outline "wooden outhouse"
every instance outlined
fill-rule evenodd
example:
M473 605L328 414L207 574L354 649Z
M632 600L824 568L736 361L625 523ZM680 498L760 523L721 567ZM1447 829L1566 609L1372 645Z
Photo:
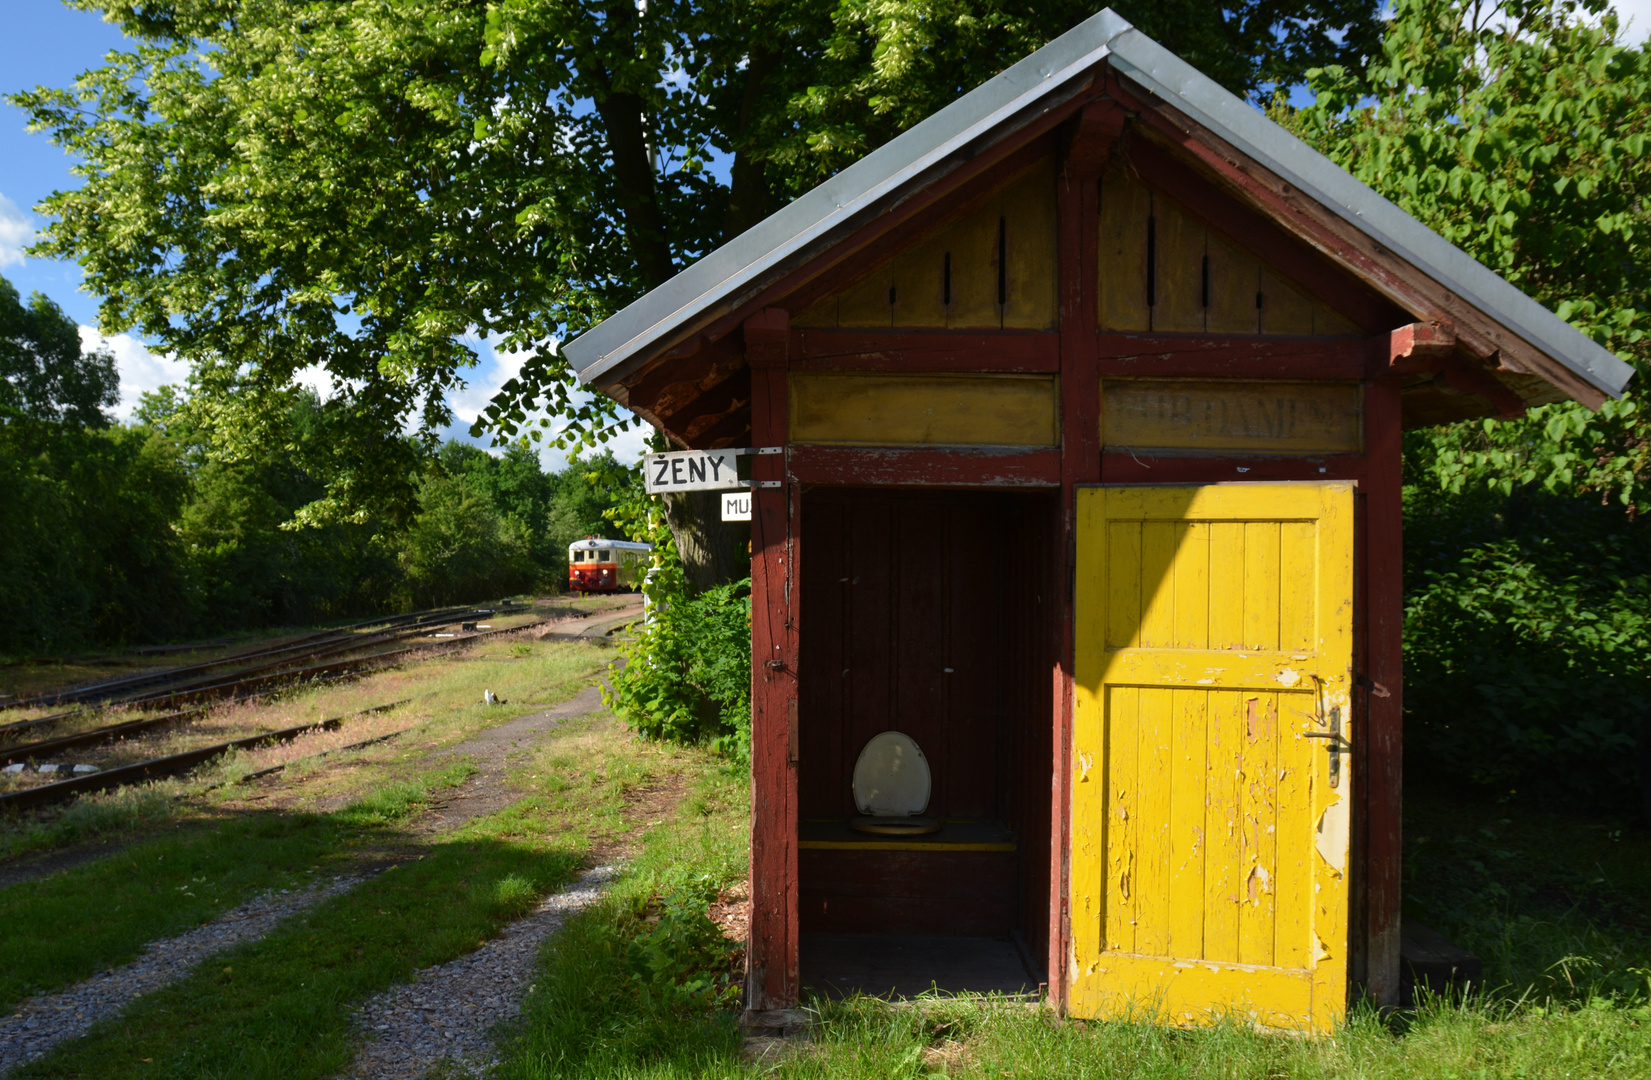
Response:
M753 786L748 1007L755 1015L792 1006L805 986L918 987L973 954L1011 989L1045 984L1054 1005L1080 1017L1147 1008L1176 1023L1233 1013L1273 1026L1326 1028L1362 993L1388 1004L1398 995L1401 759L1401 433L1404 428L1521 411L1567 397L1595 406L1624 388L1629 367L1116 16L1105 10L733 240L564 348L580 376L688 448L759 447L752 526ZM854 775L874 737L888 731L921 749L932 834L889 836L848 827L867 807Z

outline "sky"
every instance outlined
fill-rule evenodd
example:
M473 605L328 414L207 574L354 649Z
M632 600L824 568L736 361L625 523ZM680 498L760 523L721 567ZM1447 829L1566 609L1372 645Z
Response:
M73 162L43 136L27 133L21 110L0 102L0 270L25 296L39 290L58 303L80 326L84 343L107 346L114 354L121 374L123 398L115 413L125 420L141 393L167 383L181 383L188 373L185 364L151 352L142 340L125 333L105 335L97 329L97 298L81 290L82 274L74 263L25 257L21 251L43 222L32 208L53 191L78 185L70 170ZM65 87L82 71L97 66L108 51L122 47L122 35L94 14L69 9L58 0L5 0L4 34L0 34L0 92L42 86ZM486 341L472 342L482 357L480 366L469 373L469 387L449 400L459 420L447 434L471 442L466 429L497 388L520 368L520 358L497 355ZM1629 39L1644 40L1651 29L1651 0L1620 0L1615 7L1630 26ZM629 456L641 450L641 431L634 430L616 440L615 451ZM547 451L546 465L558 468L562 462Z

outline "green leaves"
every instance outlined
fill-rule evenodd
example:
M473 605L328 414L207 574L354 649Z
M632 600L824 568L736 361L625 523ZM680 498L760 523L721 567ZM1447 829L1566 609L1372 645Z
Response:
M122 26L131 44L67 87L12 94L32 124L79 160L83 186L49 197L39 254L80 261L107 333L132 328L196 366L201 391L249 445L270 438L267 402L309 367L327 371L344 401L341 455L355 465L298 517L307 523L411 511L414 496L392 447L410 427L428 450L452 419L447 402L477 362L477 338L527 358L475 427L508 442L536 415L558 416L556 442L590 446L610 432L617 410L578 391L552 342L580 332L835 172L1094 12L1094 3L1005 4L997 0L781 0L600 6L552 0L334 2L330 0L80 0ZM1357 65L1374 50L1378 26L1374 0L1246 1L1235 6L1121 0L1120 10L1161 41L1241 93L1296 79L1306 66Z
M1488 783L1624 793L1633 779L1632 748L1651 696L1651 589L1643 572L1651 547L1644 511L1651 508L1651 429L1636 390L1593 413L1571 401L1546 405L1517 420L1467 422L1406 434L1406 663L1407 761ZM1501 5L1431 0L1398 0L1381 55L1362 79L1328 70L1310 75L1316 102L1297 114L1275 105L1274 114L1356 175L1644 373L1651 267L1644 194L1650 187L1651 75L1643 52L1623 45L1613 15L1593 21L1567 0L1527 0Z

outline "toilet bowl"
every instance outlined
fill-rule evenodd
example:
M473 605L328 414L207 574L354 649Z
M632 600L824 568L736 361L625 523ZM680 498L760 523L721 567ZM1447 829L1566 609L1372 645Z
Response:
M859 755L853 772L852 787L855 803L860 815L849 822L851 828L862 833L889 835L921 835L938 831L941 823L922 814L927 808L931 792L930 770L922 751L911 737L899 731L885 731L869 740Z

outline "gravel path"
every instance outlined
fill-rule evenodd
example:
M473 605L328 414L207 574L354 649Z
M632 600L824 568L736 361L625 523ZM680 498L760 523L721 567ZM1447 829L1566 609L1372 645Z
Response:
M617 875L618 867L602 866L584 874L567 889L546 899L532 914L516 922L477 951L443 965L418 971L413 981L372 997L362 1008L356 1024L366 1040L343 1076L352 1080L417 1080L441 1063L453 1070L442 1075L478 1075L497 1061L491 1029L518 1016L544 940L559 929L568 917L598 899L603 887Z
M0 1075L39 1057L63 1041L82 1036L97 1022L113 1016L136 997L159 989L186 976L202 959L234 945L265 936L283 919L350 889L365 878L359 874L319 881L301 890L286 890L265 894L199 927L172 938L150 943L138 960L100 974L57 993L28 998L10 1015L0 1020Z

